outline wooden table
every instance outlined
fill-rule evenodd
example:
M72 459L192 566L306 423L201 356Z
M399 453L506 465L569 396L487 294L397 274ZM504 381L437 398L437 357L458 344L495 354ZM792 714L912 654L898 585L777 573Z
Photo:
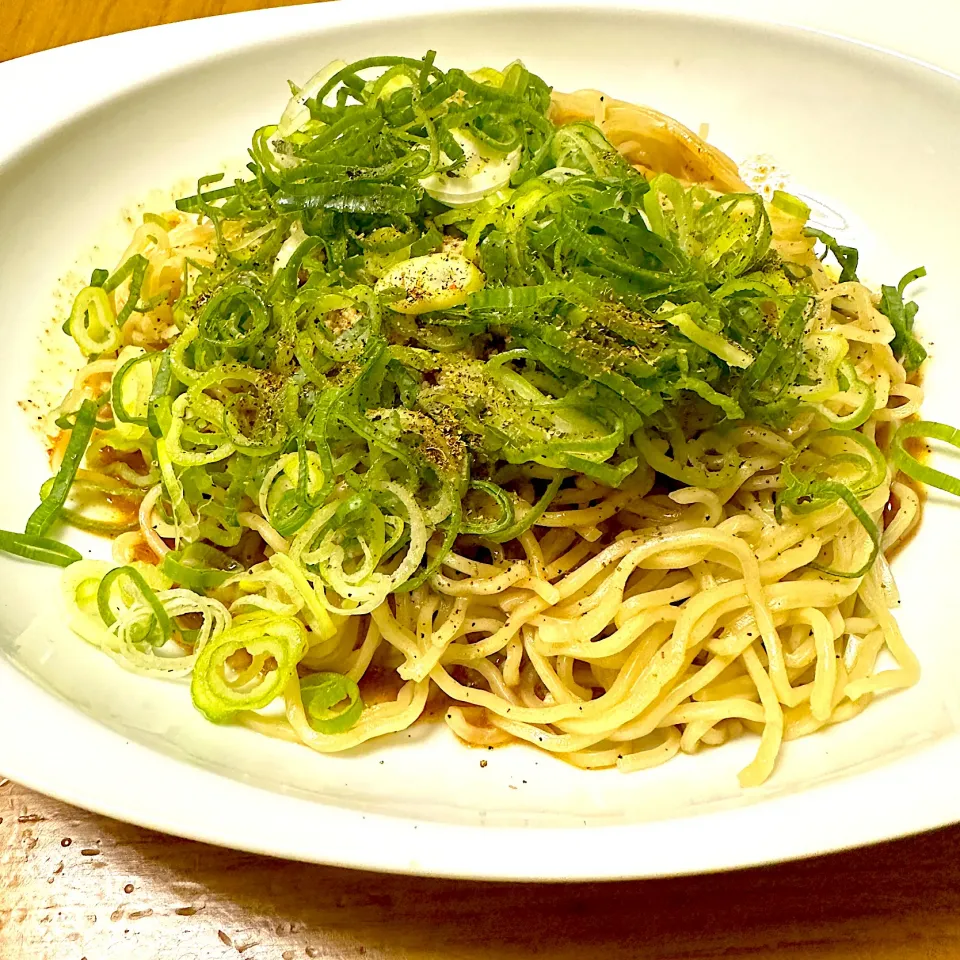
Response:
M472 883L403 878L289 863L178 840L86 813L6 782L0 790L0 954L6 960L290 960L308 958L368 958L374 960L516 960L533 957L555 960L679 960L683 958L861 960L934 960L960 957L960 829L951 829L858 851L799 863L726 875L646 882L558 886Z
M0 787L0 960L230 960L291 960L303 958L430 958L436 960L520 960L527 957L618 960L630 958L845 958L924 960L960 957L960 828L811 861L720 876L648 882L562 886L483 884L401 878L287 863L179 840L89 814L4 781ZM283 3L267 0L0 0L0 60L91 36L160 22Z

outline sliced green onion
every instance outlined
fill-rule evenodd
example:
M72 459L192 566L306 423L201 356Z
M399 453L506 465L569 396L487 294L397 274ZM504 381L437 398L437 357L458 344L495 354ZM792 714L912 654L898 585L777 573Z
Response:
M919 438L939 441L960 449L960 430L948 425L932 421L910 421L900 425L893 439L891 450L893 462L898 469L913 479L960 497L960 479L923 463L907 451L903 442L910 438Z
M300 689L305 715L310 726L319 733L328 734L342 733L354 726L363 712L364 706L357 683L348 676L331 672L321 672L303 678L300 682Z
M783 507L787 506L795 514L808 514L822 509L841 499L867 532L871 542L871 551L865 562L854 571L839 571L814 561L809 565L814 569L838 578L856 579L865 575L872 567L880 551L881 539L878 527L863 507L854 491L846 484L831 480L801 479L793 471L789 462L784 464L781 474L786 487L778 495L775 507L776 518L780 521Z
M849 413L845 415L840 415L834 412L823 403L813 404L818 412L835 427L845 430L853 430L865 423L875 409L876 397L874 389L857 376L855 368L850 361L845 360L840 363L840 372L848 382L848 386L844 392L852 393L859 401L856 407Z
M818 229L808 227L803 231L806 236L814 237L824 244L828 252L833 254L841 268L839 282L858 281L857 271L859 258L858 249L840 243L830 235Z
M239 711L260 709L276 698L295 674L297 664L307 650L307 635L301 623L293 618L267 615L252 615L249 619L235 620L233 626L208 642L199 653L194 668L191 685L191 693L194 704L201 713L213 722L226 722ZM227 658L244 650L254 663L262 662L260 670L253 677L243 677L243 682L237 683L230 679ZM269 663L271 658L276 665L271 669Z
M115 583L122 592L126 581L139 595L142 601L151 611L151 617L137 632L137 640L156 647L161 646L171 638L172 630L170 619L156 594L139 572L132 565L111 569L100 582L97 593L97 607L104 624L110 627L117 619L111 605L111 596Z
M84 400L77 414L75 423L61 464L49 493L43 498L40 504L33 512L26 523L25 532L31 535L42 536L54 522L66 501L77 472L96 424L98 404L91 400Z
M799 198L785 191L779 190L775 190L772 196L771 205L791 217L806 221L811 213L809 205Z
M811 567L832 576L853 579L864 576L873 566L880 551L881 539L879 530L853 492L843 484L825 481L815 490L811 492L813 496L829 494L843 500L847 506L867 532L872 544L869 556L859 568L853 571L838 571L824 566L815 561L811 563Z
M914 301L904 302L904 291L909 284L927 275L924 267L918 267L904 275L897 286L882 285L880 302L878 308L890 321L896 333L890 347L901 361L908 372L918 369L927 357L927 352L917 339L913 332L914 320L919 307Z
M84 354L89 357L116 350L120 344L120 328L109 301L107 294L102 286L90 286L83 289L76 297L66 326L68 331Z
M197 592L204 592L215 589L232 576L243 569L241 564L212 547L202 543L193 543L188 545L181 551L171 551L164 555L160 568L172 581Z
M121 329L134 310L139 308L139 298L149 262L143 255L137 254L128 259L112 276L105 281L104 287L107 291L117 288L129 275L130 279L129 293L126 302L117 315L116 320L117 326Z
M492 520L465 520L460 528L462 533L488 537L500 534L507 530L514 524L515 514L513 499L502 487L488 481L475 480L470 483L470 489L480 491L490 496L496 503L500 511L499 516Z
M68 507L96 496L152 500L160 531L177 541L160 566L182 593L228 590L245 570L252 586L242 601L272 612L238 622L206 651L199 640L193 694L199 709L217 721L265 704L295 677L305 629L273 614L293 607L315 643L334 637L336 617L367 613L393 593L414 590L431 577L461 534L505 543L541 521L568 476L618 489L641 463L676 481L712 488L727 486L744 472L744 456L725 439L734 420L781 429L805 410L820 412L784 469L775 508L802 512L843 501L877 542L860 500L885 481L890 466L873 442L857 431L872 415L875 394L849 361L847 337L815 331L816 300L804 274L771 253L771 216L806 221L810 211L802 200L778 190L768 207L757 193L720 193L666 174L641 177L592 122L550 123L550 88L518 62L498 71L440 70L430 52L424 58L375 57L335 64L296 91L281 124L254 133L246 180L200 177L196 195L178 202L216 235L215 250L184 261L171 320L179 333L163 351L121 346L124 322L161 305L165 293L144 294L150 266L145 255L128 256L115 272L95 271L66 324L88 356L117 355L110 391L59 420L72 433L63 463L15 547L62 563L75 557L42 538L58 515L80 526L114 533L123 526ZM123 642L157 642L166 636L155 582L114 574L103 589L102 615ZM891 321L894 353L910 371L926 356L912 331L916 305L903 299L915 270L881 294L879 308ZM304 685L306 714L329 731L362 706L353 689L329 678ZM91 437L106 471L136 488L131 495L75 480ZM841 282L857 278L858 251L810 230L839 261ZM532 506L518 500L513 478L533 476L545 489ZM928 469L906 456L902 430L893 451L913 474ZM240 512L253 512L271 526L247 533Z
M517 538L537 523L541 516L546 512L559 490L563 480L563 475L556 475L549 482L541 497L518 517L512 524L499 532L489 535L489 539L499 543L503 543Z
M0 531L0 551L39 562L65 567L82 559L82 555L73 548L58 541L40 536L4 531Z
M886 479L888 466L886 457L877 444L862 432L845 428L829 428L810 435L807 439L808 444L816 444L822 448L823 442L833 439L859 447L859 451L848 459L842 454L828 454L816 470L821 479L831 479L837 466L842 462L854 462L861 468L862 474L851 486L855 493L862 495L874 490Z
M143 353L126 360L114 374L111 383L110 400L115 419L119 422L142 426L148 426L148 403L154 378L152 368L159 354ZM149 369L149 379L143 381L141 364L146 364ZM127 404L128 400L143 412L134 412L128 409Z
M158 439L168 430L172 411L171 391L175 383L172 369L172 365L169 351L163 351L155 376L147 404L147 424L150 434Z

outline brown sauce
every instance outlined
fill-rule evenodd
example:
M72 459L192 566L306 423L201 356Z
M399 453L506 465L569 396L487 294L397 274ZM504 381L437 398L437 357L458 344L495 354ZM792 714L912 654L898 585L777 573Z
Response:
M137 491L131 490L131 496L127 497L114 494L107 494L102 498L111 508L111 521L132 526L137 526L139 517L139 503L135 498Z
M245 529L237 545L224 548L223 551L227 556L243 565L247 569L255 565L266 561L266 545L257 532L251 529Z
M364 673L358 684L361 696L365 705L370 706L377 704L396 700L397 696L405 681L402 680L396 670L371 664Z
M406 681L401 678L395 669L372 664L367 669L358 684L364 704L368 706L396 700L400 690ZM442 720L453 701L434 684L432 684L424 709L416 722L437 722Z
M137 542L131 551L131 560L155 566L158 566L160 561L152 549L146 543L142 541Z
M450 706L455 702L434 684L431 684L430 691L423 711L417 721L429 723L443 721Z
M120 451L106 445L100 450L96 459L99 464L105 466L115 463L123 463L139 473L145 474L149 471L142 453L138 450L128 451Z
M62 458L69 440L70 432L61 430L55 436L51 438L51 443L47 448L48 459L52 470L55 472Z

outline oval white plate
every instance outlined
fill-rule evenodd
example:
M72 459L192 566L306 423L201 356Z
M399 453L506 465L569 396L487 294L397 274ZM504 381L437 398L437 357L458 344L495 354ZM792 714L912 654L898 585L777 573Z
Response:
M791 9L784 3L655 2L638 6L529 2L407 2L400 17L392 4L354 1L175 25L91 42L0 65L0 225L2 299L0 528L21 528L46 474L45 457L16 403L25 396L39 329L56 309L50 292L95 242L97 262L109 265L120 251L105 231L124 205L243 154L253 128L278 116L286 98L286 79L304 79L330 58L439 49L441 64L502 64L518 56L561 90L594 85L622 98L648 102L695 127L708 121L711 139L737 158L772 153L800 186L848 217L867 278L891 280L921 262L931 273L921 299L921 325L934 345L926 414L960 424L960 404L949 372L960 360L952 277L960 252L954 221L955 160L960 153L960 83L943 71L820 33L770 23ZM280 856L393 871L483 878L550 879L636 877L720 869L818 853L960 820L958 709L960 593L953 582L960 540L960 510L933 496L921 532L895 566L904 599L899 618L925 669L919 687L876 703L854 721L786 747L775 774L763 788L743 793L735 777L755 746L748 739L643 773L582 772L518 746L488 753L464 748L440 725L427 725L346 757L323 757L243 731L209 725L192 710L185 687L133 677L70 635L57 617L57 572L3 559L0 571L0 771L69 802L172 833ZM949 24L914 14L907 34L892 16L863 23L819 0L800 11L806 26L849 33L946 63Z

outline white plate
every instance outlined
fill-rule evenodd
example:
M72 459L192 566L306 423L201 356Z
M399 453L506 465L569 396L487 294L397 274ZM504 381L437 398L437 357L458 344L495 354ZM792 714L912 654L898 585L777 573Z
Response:
M286 98L285 80L305 78L330 58L438 48L442 64L501 64L519 56L559 89L596 85L618 97L648 102L692 125L709 122L712 139L737 158L770 152L806 190L847 214L861 247L866 276L891 280L921 262L931 272L921 299L921 325L934 345L926 414L960 423L952 371L960 362L953 278L960 252L956 228L955 165L960 152L960 82L945 72L819 33L768 23L791 8L779 2L724 4L652 2L640 7L575 3L423 2L365 4L356 1L180 24L101 40L0 65L0 270L3 350L0 354L0 421L4 462L0 485L0 527L21 528L46 474L45 458L18 407L57 282L98 239L98 261L108 265L118 252L104 232L123 205L243 152L254 127L277 116ZM763 788L741 792L735 777L755 746L749 739L641 773L583 772L519 746L487 754L463 747L440 725L426 725L350 756L329 757L201 720L182 686L137 678L71 636L57 619L57 572L0 560L0 771L70 802L172 833L275 855L392 871L485 878L616 878L713 870L805 855L899 835L960 819L958 711L960 707L960 595L955 582L960 510L933 496L920 534L895 565L905 601L899 618L925 669L919 687L876 703L851 723L786 746L774 776ZM819 0L796 12L808 25L849 33L947 64L956 16L939 9L937 24L917 8L907 26L876 11L867 25Z

